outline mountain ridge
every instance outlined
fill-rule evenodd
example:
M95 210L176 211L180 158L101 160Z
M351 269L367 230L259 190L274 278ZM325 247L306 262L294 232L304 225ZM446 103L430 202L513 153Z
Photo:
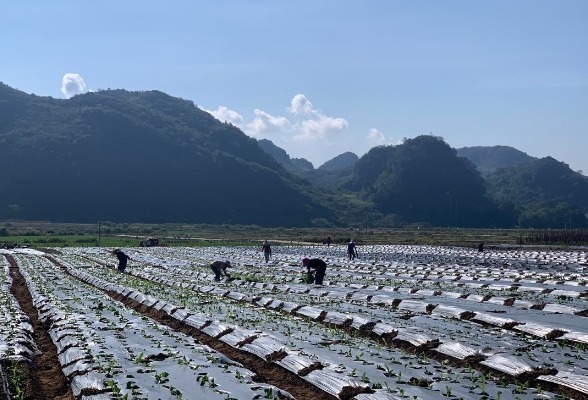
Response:
M119 89L77 95L68 100L47 98L29 95L2 84L0 88L0 170L12 172L0 178L0 219L14 218L86 222L99 220L160 222L175 221L272 225L312 225L315 219L335 222L336 216L330 208L328 197L301 179L286 172L275 160L260 149L256 141L248 137L236 127L219 121L209 114L198 109L191 101L175 98L158 91L134 92ZM273 187L272 196L253 197L248 194L252 191L262 193L269 187Z

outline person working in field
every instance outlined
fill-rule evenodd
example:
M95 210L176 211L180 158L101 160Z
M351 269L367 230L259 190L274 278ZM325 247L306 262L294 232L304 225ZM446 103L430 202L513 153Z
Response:
M330 235L328 235L326 239L327 248L328 246L329 248L332 240Z
M268 241L266 239L263 243L262 248L262 250L264 254L265 261L267 264L271 256L271 247Z
M484 250L484 244L482 241L478 246L478 252L483 252Z
M349 242L348 247L348 254L349 260L355 259L357 257L356 246L356 245L353 239Z
M309 275L314 275L314 283L318 285L322 285L324 276L325 276L327 265L323 260L319 259L312 259L304 258L302 262L302 268L306 267Z
M130 257L123 252L119 249L117 249L113 251L113 253L118 259L119 260L118 269L119 272L123 273L126 268L127 264L127 260L130 260Z
M219 282L221 279L221 274L225 276L226 277L230 278L230 275L226 272L227 268L231 267L230 261L216 261L209 265L215 274L215 281Z

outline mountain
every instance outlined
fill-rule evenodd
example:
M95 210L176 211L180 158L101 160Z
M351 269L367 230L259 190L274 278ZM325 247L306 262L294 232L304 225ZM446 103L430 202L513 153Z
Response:
M313 165L307 160L303 158L291 158L284 149L277 146L269 140L262 139L258 142L260 147L282 165L289 172L307 180L314 185L333 190L348 180L354 170L352 165L341 168L336 168L338 164L343 164L335 161L334 168L321 169L324 165L319 169L314 169ZM350 158L348 156L340 155L343 156L343 163ZM350 153L343 154L350 154L357 158L356 154ZM336 160L338 156L330 161Z
M295 173L297 172L314 170L314 166L307 160L303 158L291 158L285 150L275 145L272 141L265 139L261 139L258 143L260 148L268 154L270 155L287 170Z
M413 139L409 139L399 146L381 146L372 149L357 162L349 187L362 193L363 197L372 201L381 213L398 215L406 222L426 222L438 226L456 225L463 226L489 226L494 225L507 226L514 223L513 216L498 209L486 195L486 189L484 181L472 163L466 159L457 156L456 151L440 138L429 136L420 136Z
M492 226L561 227L564 220L576 227L588 225L584 214L588 209L588 179L557 160L547 158L502 168L488 174L486 183L472 162L462 157L439 137L423 136L407 140L401 145L376 147L352 164L353 154L341 155L315 170L307 160L293 158L269 141L255 141L231 124L220 122L188 101L156 91L136 92L109 90L79 95L67 100L26 94L0 83L0 220L10 219L91 222L106 220L121 222L184 222L242 224L269 226L359 226L369 219L372 226L401 226L409 223L487 227Z
M550 157L546 157L527 164L503 168L488 176L487 181L489 190L494 198L501 201L510 201L518 205L527 205L540 202L555 203L564 203L588 209L588 178L573 170L566 164Z
M570 169L568 165L550 157L546 157L526 164L499 169L487 177L488 188L493 198L500 202L512 202L520 212L519 225L540 228L560 228L571 219L574 227L588 226L585 214L588 210L588 178Z
M346 169L351 167L355 165L355 164L359 159L357 155L351 152L346 152L335 157L321 165L318 169L325 171L334 171Z
M107 90L79 95L67 100L26 94L0 83L0 172L0 219L13 218L35 220L94 222L98 220L158 222L186 222L248 224L271 226L311 226L315 221L332 222L337 214L331 208L332 200L327 194L286 171L253 140L231 124L221 123L209 114L198 109L193 102L173 97L157 91L133 92L122 90Z
M484 175L491 173L500 168L529 163L537 159L515 148L507 146L476 146L474 147L465 147L457 149L457 156L469 159L480 171Z

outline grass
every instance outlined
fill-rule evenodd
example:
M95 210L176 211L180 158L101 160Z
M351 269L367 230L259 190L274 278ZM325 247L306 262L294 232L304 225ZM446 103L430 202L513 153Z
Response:
M56 247L133 247L137 247L141 239L137 238L112 236L102 236L99 241L97 235L41 235L39 236L6 236L0 237L0 243L18 244L19 247L26 246L33 248ZM175 247L179 246L194 247L223 246L253 245L253 243L221 241L187 240L178 240L170 239L161 242L166 246Z
M354 238L357 244L400 244L443 245L473 247L483 242L487 245L517 245L517 238L524 236L527 231L520 229L487 229L423 228L416 226L394 229L388 228L267 228L256 226L189 224L172 223L168 224L138 224L102 222L100 228L102 235L98 244L98 224L87 224L10 221L0 223L0 242L16 243L33 247L61 247L70 246L87 247L91 246L118 247L138 246L139 241L151 236L160 238L161 243L168 246L182 246L195 247L229 245L260 245L262 240L268 239L274 244L307 243L322 244L327 235L331 235L334 244L343 244Z

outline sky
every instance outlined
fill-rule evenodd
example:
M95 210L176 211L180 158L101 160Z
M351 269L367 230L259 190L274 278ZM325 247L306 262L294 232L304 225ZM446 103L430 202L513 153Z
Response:
M588 0L513 0L310 1L119 1L0 1L0 81L26 92L63 98L85 91L112 88L132 90L158 90L190 100L219 119L231 121L252 137L270 139L294 157L307 157L316 167L345 150L361 155L377 144L397 144L402 138L431 133L443 137L453 147L506 144L538 157L550 155L569 164L575 170L588 170Z

